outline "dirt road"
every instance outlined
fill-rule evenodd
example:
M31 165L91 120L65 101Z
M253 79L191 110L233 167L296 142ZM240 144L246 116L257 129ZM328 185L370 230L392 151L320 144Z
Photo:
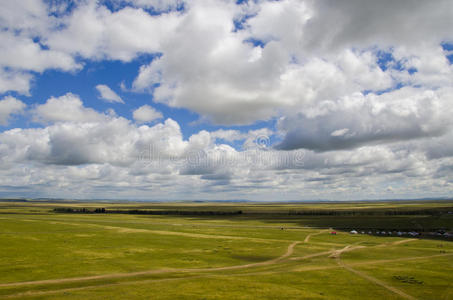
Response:
M168 269L152 270L127 273L114 273L91 276L44 280L23 282L7 283L0 284L0 287L13 287L31 285L39 285L56 284L74 282L78 282L94 280L125 278L145 275L162 274L167 273L190 272L205 272L229 270L234 270L243 269L260 266L264 266L274 264L292 255L295 247L301 241L295 241L289 245L286 252L279 257L266 261L242 265L231 266L212 268L178 269Z

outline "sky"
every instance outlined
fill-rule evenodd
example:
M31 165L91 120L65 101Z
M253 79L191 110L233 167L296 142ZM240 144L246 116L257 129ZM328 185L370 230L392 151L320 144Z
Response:
M148 200L224 200L241 199L266 201L394 199L453 197L453 2L449 0L426 1L408 0L314 0L248 1L206 0L18 0L0 2L0 197Z

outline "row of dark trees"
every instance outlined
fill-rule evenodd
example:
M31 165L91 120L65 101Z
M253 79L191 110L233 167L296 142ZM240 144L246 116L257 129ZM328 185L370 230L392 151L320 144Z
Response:
M369 216L382 215L389 216L412 215L426 215L437 216L453 212L453 208L440 208L438 209L399 210L313 210L291 211L287 213L288 215L305 216ZM238 215L244 213L240 210L228 211L208 211L204 210L200 211L186 210L154 210L132 209L124 210L100 208L81 208L60 207L54 208L54 212L59 213L97 213L120 214L132 214L155 215ZM285 213L280 213L276 212L273 214L287 214Z
M369 216L378 215L387 215L385 216L394 215L396 216L401 215L440 215L449 213L449 211L453 211L453 208L446 209L442 208L442 209L425 209L413 210L313 210L295 211L291 211L287 214L291 215L314 216L350 216L371 215Z
M102 208L94 208L96 209L81 208L57 207L59 208L54 208L53 212L60 213L78 213L87 214L94 213L117 214L129 214L152 215L237 215L242 214L242 210L232 211L197 211L175 210L170 211L166 210L140 210L136 209L130 210L114 210Z

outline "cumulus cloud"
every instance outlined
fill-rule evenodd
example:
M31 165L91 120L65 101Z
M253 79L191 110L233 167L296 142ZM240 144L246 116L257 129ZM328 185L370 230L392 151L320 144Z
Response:
M30 95L29 91L30 87L30 82L33 77L31 74L24 72L10 70L4 69L0 69L0 93L4 93L10 91L16 91L24 95Z
M148 105L144 105L140 107L133 111L133 117L136 122L141 123L146 123L154 121L154 120L162 118L164 116L158 111L157 111L152 107Z
M86 58L95 59L102 59L106 58L127 61L131 60L141 53L148 53L159 52L163 38L172 32L178 22L178 12L172 12L155 16L150 15L140 8L126 7L114 12L94 1L88 1L79 4L76 10L68 17L63 20L64 29L50 33L46 43L53 49L75 55L80 55Z
M236 5L206 1L191 3L187 12L180 17L180 24L161 46L162 56L143 66L133 84L135 91L148 91L153 94L155 100L176 107L183 107L193 110L219 124L245 124L267 119L298 110L303 112L308 105L325 100L334 100L363 91L380 92L393 89L401 84L421 85L435 87L451 84L451 67L440 45L443 41L453 39L445 24L451 23L447 1L441 1L440 5L425 4L415 11L408 11L405 5L388 2L377 4L367 1L340 3L328 1L286 1ZM386 67L382 65L382 53L393 57ZM425 10L440 23L428 21ZM416 33L412 32L411 26L424 28ZM242 20L241 28L237 29L234 20ZM414 41L425 40L424 46ZM364 15L367 15L366 24L362 24ZM382 22L382 13L388 22ZM421 36L430 36L427 40ZM254 13L248 16L251 9Z
M144 0L132 1L135 7L124 7L114 12L96 1L77 1L70 10L65 3L22 0L14 3L8 1L0 3L0 22L2 29L0 36L1 43L0 50L0 86L0 92L7 91L16 91L23 94L28 94L29 82L34 76L29 71L42 72L48 69L55 69L74 72L81 69L84 65L76 61L78 57L89 59L118 59L124 61L129 61L141 54L159 52L162 39L172 30L177 22L178 12L152 16L145 12L142 8L170 9L179 5L164 1L148 1ZM11 72L24 72L27 76L15 77L11 78Z
M5 179L3 187L26 186L49 186L64 196L66 192L86 197L102 194L106 197L123 197L132 191L137 197L163 197L167 199L192 198L186 193L189 188L193 197L208 197L214 192L230 197L239 196L262 199L263 192L287 199L310 197L326 197L341 198L341 189L354 192L355 197L377 197L384 194L389 184L406 187L393 190L395 194L422 191L436 193L449 188L448 171L444 166L453 163L450 155L427 159L427 150L422 143L407 149L405 142L382 145L363 146L352 150L321 152L306 150L277 151L264 147L244 147L240 150L216 141L219 136L244 137L237 132L201 131L184 140L179 123L170 119L152 126L143 125L139 126L121 117L111 117L91 122L60 122L41 128L21 129L17 128L0 133L0 176ZM245 141L256 139L258 134L269 133L266 128L247 132ZM39 189L39 193L46 194L46 189ZM18 180L7 179L18 176ZM304 195L299 194L303 187Z
M109 87L106 85L100 84L96 86L96 88L100 95L99 94L99 98L107 102L113 103L117 102L118 103L123 103L124 105L124 102L119 95L118 95Z
M34 33L36 34L45 31L51 24L51 18L49 18L46 4L40 0L22 0L18 1L2 1L0 4L0 23L3 28L8 28Z
M434 137L442 135L450 131L453 124L449 116L453 113L453 106L449 103L453 93L452 87L434 91L430 90L426 91L415 88L406 87L398 90L380 95L372 94L365 95L357 94L352 97L346 97L337 102L327 101L308 110L306 114L289 117L280 121L280 129L285 133L285 139L276 147L280 149L294 149L303 148L320 151L354 148L362 145L400 141L413 139Z
M149 8L151 8L159 12L165 12L173 10L180 8L184 5L184 1L180 0L125 0L129 3L130 3L136 7Z
M99 164L108 164L121 166L130 165L136 161L143 159L151 160L157 158L180 157L188 144L183 141L179 125L174 121L169 119L152 127L145 126L137 127L124 118L118 117L88 122L61 122L39 129L13 129L2 133L1 138L3 149L2 157L5 161L14 162L24 162L29 161L44 164L66 165ZM148 152L151 146L153 153Z
M84 106L79 96L71 93L66 94L57 98L53 97L49 98L44 104L36 106L33 111L35 121L44 123L53 122L95 122L104 120L107 116L92 109Z
M277 47L269 47L264 49L260 60L252 59L256 51L252 45L243 42L247 37L245 32L240 31L234 32L233 18L241 11L238 7L231 3L206 1L191 3L187 13L181 16L180 26L176 28L173 34L163 46L163 56L159 59L155 59L150 65L144 66L140 69L140 73L132 85L136 91L147 90L152 91L155 100L172 106L188 108L210 118L217 123L230 124L245 124L255 120L269 118L272 114L272 107L276 104L270 99L269 93L272 83L268 78L274 76L282 58Z
M60 69L64 71L76 70L82 66L75 62L72 56L62 52L50 50L43 50L39 44L34 42L31 38L18 35L7 31L5 32L0 32L0 39L2 42L0 46L0 66L4 68L6 67L18 70L27 70L39 72L42 72L47 69Z
M445 49L453 42L450 0L428 1L414 5L411 0L393 1L354 0L348 1L320 0L247 1L242 3L205 0L186 2L175 0L141 0L111 1L109 7L102 1L77 1L72 7L56 1L24 0L0 2L0 93L15 92L29 96L34 78L50 69L75 73L90 61L116 60L125 63L135 60L141 65L129 91L151 94L152 100L173 107L182 107L198 114L202 120L222 125L236 125L213 131L201 130L184 139L177 120L158 121L163 115L147 104L133 111L133 122L110 112L99 112L85 105L78 96L70 93L33 105L29 111L33 121L42 123L43 128L13 129L0 133L0 191L23 187L40 187L43 194L67 190L70 195L112 195L120 197L131 191L136 195L176 199L187 196L189 189L195 197L214 194L220 197L262 199L263 195L289 199L342 197L384 197L388 195L440 195L452 191L451 170L453 165L452 126L453 68L450 50ZM11 115L23 111L26 105L10 96L0 100L0 123L6 124ZM97 85L102 100L120 103L125 102L106 85ZM260 120L268 120L269 128L246 130L237 126L255 123Z
M9 1L2 1L0 4L0 25L1 29L0 38L0 92L15 91L25 95L29 95L30 83L33 79L35 74L33 72L41 73L48 69L54 69L73 72L81 69L82 65L76 61L74 57L67 53L49 48L45 43L48 33L52 31L58 24L58 20L49 15L49 7L42 1L21 0L13 2Z
M239 140L243 140L247 138L247 134L243 133L238 130L234 130L230 129L228 130L220 129L210 133L211 137L218 139L224 140L229 142L233 142Z
M8 96L0 100L0 125L7 125L9 119L12 114L17 114L23 112L23 111L26 106L23 102L13 97L9 96Z
M424 2L416 5L410 0L396 2L387 0L377 2L372 0L366 1L355 0L343 2L331 0L322 1L311 1L313 9L313 17L308 24L304 36L304 45L316 50L335 51L340 47L379 45L387 46L404 45L415 48L422 44L439 43L447 39L451 39L451 33L448 28L453 25L453 21L450 17L452 6L451 1L443 0L436 2Z

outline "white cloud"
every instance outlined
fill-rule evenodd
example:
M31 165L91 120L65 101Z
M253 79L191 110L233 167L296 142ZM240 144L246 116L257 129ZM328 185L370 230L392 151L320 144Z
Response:
M8 91L16 91L21 94L29 96L30 82L33 77L31 74L23 72L15 71L10 70L0 69L0 93L4 93Z
M1 162L0 175L3 179L3 186L18 187L23 186L32 187L35 194L46 195L48 185L61 196L78 195L83 198L101 194L105 197L120 198L132 193L138 197L163 197L167 199L209 197L214 192L225 197L233 198L239 195L253 199L268 199L262 195L264 190L272 195L269 199L290 199L310 197L330 197L341 200L341 190L355 191L355 197L371 197L385 194L386 187L390 184L398 189L395 193L413 193L428 188L423 182L429 182L428 192L441 193L453 187L447 184L448 174L445 168L447 161L432 160L427 161L425 155L416 148L409 150L400 147L374 146L362 147L352 151L339 151L322 153L290 151L271 151L260 148L240 151L226 145L214 144L209 132L203 131L184 141L178 124L171 120L151 126L136 126L121 117L96 123L60 123L37 129L13 129L0 134L0 152ZM299 194L303 186L304 196ZM18 166L27 166L25 171Z
M312 5L314 13L313 17L304 31L302 45L317 51L336 51L340 48L347 47L366 47L372 45L390 46L403 45L416 48L424 44L438 44L446 38L451 40L451 33L449 29L453 24L451 16L452 3L448 0L442 0L435 2L421 2L414 6L412 1L406 0L396 2L391 0L375 1L370 0L364 1L359 0L345 1L323 0L325 1L309 1Z
M33 120L44 124L44 128L14 129L0 133L0 192L29 188L31 192L93 196L97 195L119 197L129 194L167 198L201 197L250 198L274 197L290 199L307 198L376 197L385 197L391 185L391 195L442 195L453 191L451 175L453 169L452 128L453 67L440 43L453 41L450 0L428 1L413 4L411 0L393 1L354 0L348 1L318 0L248 1L238 5L234 2L199 0L184 3L183 11L179 0L139 0L113 1L114 10L97 1L79 1L70 9L63 4L31 0L0 2L0 93L12 91L28 95L33 78L50 69L68 72L80 70L86 60L118 60L128 63L143 54L147 54L132 85L132 91L151 93L155 101L174 107L182 107L199 114L201 120L228 125L252 124L258 120L278 120L276 132L270 128L251 130L225 128L211 132L201 130L184 139L178 123L170 119L151 126L138 124L158 120L162 115L149 106L142 106L133 112L135 123L118 116L112 111L104 113L85 106L79 97L71 93L49 99L43 104L35 104L31 110ZM0 103L0 122L5 125L10 115L24 110L19 100L5 97ZM107 86L99 85L97 89L105 101L123 102L121 98ZM278 152L272 144L273 139L281 140L277 147ZM223 145L224 140L237 146ZM152 16L149 10L162 13Z
M14 129L1 133L1 141L3 145L3 153L1 157L6 161L13 162L23 162L30 161L44 164L67 165L96 164L108 164L122 166L130 166L141 159L142 163L146 165L150 159L166 159L170 157L178 158L183 154L187 146L187 142L183 141L178 123L170 119L151 127L145 125L138 127L123 117L98 119L94 121L76 122L69 120L59 122L41 129Z
M7 125L9 119L12 114L17 114L23 112L23 111L26 106L23 102L13 97L9 96L8 96L0 100L0 125Z
M161 119L163 117L161 112L157 111L152 107L148 105L144 105L140 107L133 111L133 117L136 122L141 123L146 123L151 122L157 119Z
M295 115L280 121L280 129L286 135L279 148L283 149L292 149L303 148L321 151L353 148L363 145L379 143L397 142L405 140L435 137L446 133L452 128L453 122L449 116L453 113L453 106L450 102L453 92L453 88L445 88L434 91L417 88L406 87L398 90L380 95L372 94L365 95L357 94L351 97L345 97L337 101L327 101L323 103L316 104L304 114Z
M21 94L29 95L30 82L33 80L34 76L30 71L40 73L48 69L56 69L64 71L74 71L79 70L82 66L70 55L63 52L48 48L45 43L48 33L58 26L58 20L49 15L49 8L46 3L40 0L23 0L19 1L1 1L0 6L0 22L2 29L0 35L0 92L15 91Z
M51 33L47 39L47 43L51 48L67 53L80 55L86 58L97 59L102 59L106 58L127 61L131 60L141 53L148 53L159 52L162 41L165 37L173 31L178 22L178 13L174 12L156 16L152 16L141 9L126 7L113 13L105 7L93 1L84 3L80 3L75 11L68 17L64 19L65 29Z
M184 1L180 0L125 0L128 2L134 5L134 6L148 8L152 8L156 11L167 11L176 9L184 4Z
M230 129L228 130L220 129L209 133L212 137L216 139L221 139L230 142L246 139L247 138L247 134L243 133L238 130L234 130Z
M141 68L140 73L132 86L137 90L146 90L150 87L154 93L155 100L177 107L185 107L212 118L215 122L228 124L235 123L248 123L253 120L271 117L273 104L268 93L272 83L267 78L273 75L272 66L268 67L267 63L273 64L277 69L280 59L278 49L265 49L259 61L250 62L250 56L255 52L254 47L243 42L246 37L244 32L233 32L234 27L233 19L240 9L232 3L206 1L202 3L195 2L191 4L187 13L182 16L181 25L177 27L173 35L168 38L168 42L164 44L162 57L153 61L150 65ZM151 88L155 84L161 84L154 89ZM253 109L253 118L250 112Z
M64 71L76 71L83 67L77 60L81 58L94 59L118 59L124 61L129 61L141 54L158 52L163 38L176 26L178 19L178 12L152 16L139 7L152 7L169 8L174 6L164 1L137 1L137 8L126 7L114 12L109 11L106 7L94 1L80 1L74 4L74 8L65 13L68 7L61 3L45 3L40 0L33 1L25 0L13 2L4 0L0 5L0 22L2 29L0 36L0 67L8 69L0 69L0 92L7 91L15 91L28 95L30 81L34 76L29 71L42 72L48 69L56 69ZM24 72L26 76L16 77L12 80L5 80L18 72Z
M65 71L78 70L82 65L77 64L71 56L65 53L57 51L41 49L40 45L34 42L31 38L3 31L4 32L0 32L0 39L2 42L0 45L0 67L6 67L18 70L27 70L39 72L42 72L47 69L60 69Z
M386 195L386 187L390 184L396 188L395 195L419 192L437 194L453 189L448 182L448 165L453 165L453 160L442 152L440 156L427 158L424 143L408 145L405 141L389 145L378 145L366 146L346 151L334 151L319 153L308 150L276 151L268 147L245 147L242 151L216 142L216 138L222 137L233 140L247 136L243 144L272 133L266 128L243 133L232 131L201 131L184 140L178 123L170 119L151 127L146 125L138 126L121 117L111 117L88 122L62 121L43 128L29 129L13 129L0 133L0 174L4 189L19 187L29 187L35 195L45 195L49 192L63 196L77 195L82 198L101 196L111 198L120 198L132 193L138 198L161 197L168 199L210 197L213 192L226 198L244 197L264 200L263 192L269 193L269 199L324 198L341 199L342 189L358 198ZM299 195L302 187L305 195Z
M263 2L239 6L209 1L194 2L189 5L187 13L181 16L180 24L161 46L163 56L142 67L132 86L137 91L148 91L154 95L155 100L176 107L183 107L193 110L219 124L246 124L298 111L302 112L313 103L328 100L334 101L346 96L365 91L379 92L394 88L399 84L424 85L436 87L452 84L451 68L440 46L441 41L453 40L453 36L445 24L453 25L447 7L451 7L450 1L440 1L440 5L424 4L413 11L398 3L388 2L376 4L371 1L353 1L346 3L327 1L287 1ZM390 52L398 62L402 64L402 69L392 68L383 71L379 65L380 52ZM250 10L254 12L242 24L243 30L234 30L232 21L240 19ZM247 42L251 38L263 41L266 45L259 47ZM413 67L418 69L413 75L407 71ZM422 28L417 32L412 32L411 26ZM379 13L367 11L369 7L375 8ZM428 21L427 15L434 17ZM417 42L423 40L423 45Z
M12 28L19 31L24 31L34 33L32 34L40 33L48 28L51 24L51 17L49 19L46 4L40 0L22 0L18 1L0 1L0 24L4 27Z
M107 116L96 111L90 108L85 107L79 97L71 93L66 94L57 98L53 97L48 99L45 104L39 105L36 106L33 112L35 121L44 123L51 122L96 122L101 121L107 118Z
M106 85L100 84L95 87L100 94L99 98L107 102L113 103L117 102L118 103L123 103L124 105L124 102L119 95L118 95L110 88Z
M1 26L0 39L0 93L11 91L15 91L24 95L29 95L30 83L35 76L30 71L40 73L48 69L56 69L64 71L76 71L82 67L72 56L66 53L48 48L45 44L46 35L59 23L56 19L48 15L48 7L42 0L23 0L19 1L0 1L0 22Z
M331 135L332 136L344 136L349 130L349 128L342 128L344 129L339 129L332 132Z
M286 50L295 51L300 47L300 42L303 38L306 23L312 18L314 13L313 8L310 7L311 1L295 1L285 0L283 1L264 1L259 6L256 15L248 20L247 24L253 37L267 42L273 40L274 40L284 43Z

